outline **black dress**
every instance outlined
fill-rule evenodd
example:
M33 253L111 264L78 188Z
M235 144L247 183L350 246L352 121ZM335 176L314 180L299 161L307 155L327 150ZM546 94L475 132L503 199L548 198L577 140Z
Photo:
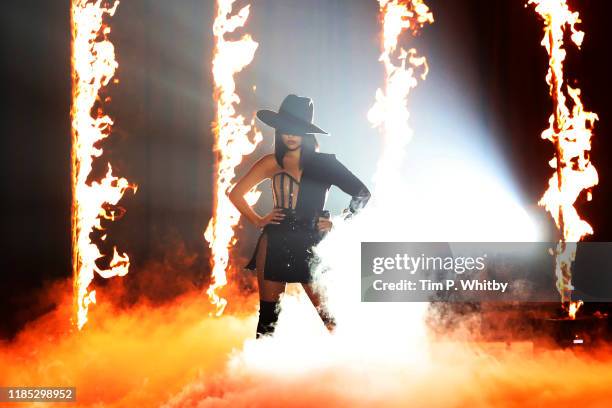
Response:
M320 242L324 235L317 230L316 225L320 216L324 216L327 211L323 210L329 189L333 184L352 197L348 209L352 214L365 206L371 195L366 186L337 159L335 155L315 152L304 165L301 179L297 180L287 172L282 171L272 176L273 203L275 208L283 208L286 217L278 224L268 224L263 228L251 259L246 268L252 270L256 269L256 259L260 243L265 234L267 243L264 270L264 279L282 282L312 283L311 266L315 259L311 248Z

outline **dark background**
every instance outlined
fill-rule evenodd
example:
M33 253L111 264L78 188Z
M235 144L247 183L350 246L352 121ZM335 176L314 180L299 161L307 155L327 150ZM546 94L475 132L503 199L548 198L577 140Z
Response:
M105 109L116 122L112 136L103 145L106 153L97 163L101 170L108 159L118 174L139 185L136 196L128 192L121 203L128 210L125 217L109 226L109 249L114 244L131 256L133 266L125 280L132 290L161 302L193 287L204 288L208 280L208 250L202 235L211 213L213 161L211 124L214 114L210 65L214 40L211 29L215 11L213 0L124 0L110 22L119 66L116 76L121 81L106 92L112 99ZM38 299L40 289L56 279L70 278L70 38L69 1L22 1L4 2L0 27L3 43L2 175L3 183L2 283L0 293L0 336L10 338L27 322L54 306ZM431 76L410 97L416 134L428 130L418 110L434 92L433 85L444 79L457 83L457 92L468 95L483 127L488 129L519 188L523 205L535 204L544 190L551 171L547 163L553 152L551 143L538 138L552 109L545 77L548 59L541 42L543 24L534 11L519 0L428 0L436 21L414 42L422 55L429 57ZM249 118L258 107L276 108L285 94L293 92L309 95L317 102L316 118L323 129L330 129L335 138L322 140L323 150L337 151L343 145L351 148L342 160L366 180L373 170L377 144L364 148L377 136L364 117L384 76L378 60L380 27L376 0L254 0L246 29L260 44L253 63L237 77L242 112ZM608 0L570 1L581 16L586 37L580 53L569 43L565 77L582 89L585 108L600 114L595 130L592 159L601 177L590 203L580 203L579 211L596 229L590 240L609 241L612 237L612 226L607 216L611 169L606 157L612 146L609 138L611 121L608 28L612 6ZM271 134L266 128L264 143L245 162L242 173L256 156L271 150ZM346 198L334 195L330 201L331 208L340 209ZM427 118L446 116L441 107ZM248 239L239 251L249 251L252 242ZM252 236L253 228L245 226L244 236Z

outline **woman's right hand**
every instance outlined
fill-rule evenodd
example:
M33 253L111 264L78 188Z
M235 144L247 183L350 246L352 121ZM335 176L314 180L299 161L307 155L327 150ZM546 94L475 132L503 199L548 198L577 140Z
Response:
M262 228L269 224L279 224L285 218L285 214L282 208L274 208L270 213L260 219L257 224L257 228Z

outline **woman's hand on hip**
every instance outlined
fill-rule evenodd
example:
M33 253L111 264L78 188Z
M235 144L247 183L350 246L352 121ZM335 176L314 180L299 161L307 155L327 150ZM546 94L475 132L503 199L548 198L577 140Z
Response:
M319 217L318 219L317 226L318 231L323 232L329 232L333 226L333 225L330 219L328 218L323 217Z
M265 216L261 218L257 224L257 227L262 228L269 224L279 224L285 218L285 214L282 208L275 208Z

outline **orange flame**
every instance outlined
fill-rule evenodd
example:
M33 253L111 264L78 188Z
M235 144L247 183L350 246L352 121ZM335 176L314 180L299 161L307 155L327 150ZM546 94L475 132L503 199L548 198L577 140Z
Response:
M236 106L241 100L235 92L236 85L233 76L251 63L258 45L248 34L244 35L237 41L226 40L225 35L245 25L249 15L250 5L245 6L232 16L232 6L235 0L218 0L217 5L218 9L213 28L216 43L212 65L215 93L214 97L217 104L216 121L214 128L215 140L214 149L217 153L214 207L213 214L204 235L211 249L212 282L206 293L216 307L216 316L222 315L228 300L219 296L216 291L227 284L226 271L229 261L229 250L235 241L233 228L238 224L240 213L228 199L227 192L231 189L236 167L242 160L243 156L250 154L262 139L262 134L256 130L253 140L249 140L248 134L254 129L254 121L247 125L243 116L236 114ZM252 205L258 200L261 193L254 188L245 197L248 203Z
M416 49L412 48L407 51L401 47L397 52L398 38L403 31L410 29L415 35L425 23L433 23L433 15L422 0L379 0L381 17L383 22L382 47L382 53L379 59L383 64L385 69L385 88L376 90L376 101L368 113L368 119L373 126L381 128L384 140L383 149L376 173L374 177L377 191L376 196L380 197L392 191L383 187L396 185L393 178L398 176L406 146L412 136L412 131L408 123L409 113L406 104L409 93L417 85L416 70L422 69L420 77L424 80L429 70L425 57L418 57ZM383 197L379 200L385 201Z
M102 7L101 0L94 2L86 0L73 0L71 6L72 42L72 105L71 109L72 131L72 149L71 153L72 169L72 257L74 284L74 297L77 325L80 330L86 322L89 304L96 302L96 291L88 289L95 272L106 278L126 275L129 268L129 257L125 254L119 254L116 248L108 269L101 269L95 261L103 256L96 244L91 241L90 234L95 230L103 230L101 219L114 220L116 216L113 210L127 189L136 190L136 186L129 184L126 179L113 176L112 167L108 163L108 171L102 180L88 183L94 157L101 157L103 152L96 144L110 135L113 122L111 118L100 111L92 117L91 111L99 100L99 93L113 77L117 66L113 45L107 38L111 28L102 22L105 15L113 16L119 3L115 2L111 8Z
M570 302L569 305L568 310L568 314L570 318L570 319L575 320L577 312L578 312L579 308L583 305L583 301L579 299L579 301Z
M563 90L564 75L563 66L566 54L564 47L564 32L568 27L571 31L571 40L580 48L585 34L576 28L576 24L581 23L578 12L571 12L565 0L529 0L528 4L535 4L535 10L544 19L545 25L542 43L549 55L549 67L546 80L549 85L554 109L549 121L549 128L542 133L542 138L549 140L555 145L555 157L550 161L550 165L555 171L548 183L548 188L538 203L549 211L561 233L561 237L555 251L557 287L564 305L568 304L574 315L583 302L571 302L571 293L573 289L571 282L571 265L575 258L577 242L587 235L593 233L592 227L580 217L574 205L581 192L586 190L587 200L591 200L591 188L598 183L598 174L589 157L593 124L598 118L596 114L584 110L580 97L580 89L566 86L567 92L573 103L572 110L567 105L567 100Z

